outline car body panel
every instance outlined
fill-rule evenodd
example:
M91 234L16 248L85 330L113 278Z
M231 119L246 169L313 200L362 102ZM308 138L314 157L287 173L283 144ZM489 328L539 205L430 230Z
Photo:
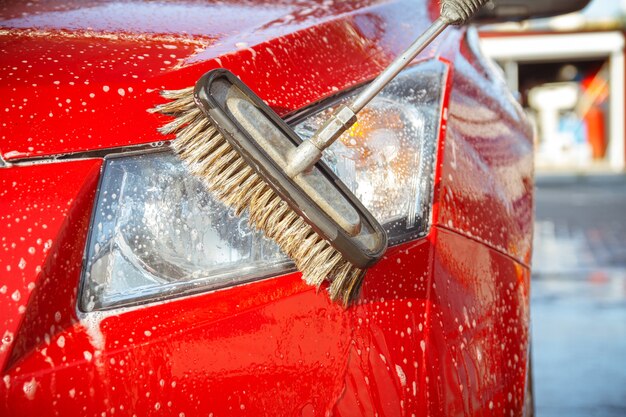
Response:
M0 267L2 271L2 280L0 284L0 314L3 324L0 351L0 365L5 369L10 366L10 354L18 358L45 342L56 333L70 325L73 320L77 293L77 280L80 274L83 251L102 160L92 159L79 161L15 167L0 169L0 204L1 242Z
M392 248L368 274L360 304L346 311L302 283L297 273L246 285L130 310L73 317L73 325L60 329L8 369L3 404L14 415L109 415L129 410L138 415L155 415L166 411L172 415L324 415L328 414L351 416L358 409L360 415L480 415L488 411L498 415L520 410L524 398L528 328L528 270L505 255L458 234L442 229L431 233L429 239Z
M454 66L446 128L445 145L438 191L442 193L439 199L437 223L441 226L480 241L512 257L526 265L530 265L532 251L534 166L533 157L533 130L527 121L523 110L507 89L499 70L482 56L479 49L477 32L472 30L465 39L460 42L458 52L453 60Z
M305 0L276 18L266 2L235 2L236 12L225 13L211 32L197 23L209 18L211 8L192 1L171 3L198 19L171 18L143 2L119 23L101 12L116 8L103 1L76 8L87 16L73 27L52 9L29 13L21 28L2 32L4 57L18 70L1 68L2 94L9 98L0 147L10 166L0 169L2 219L26 216L8 227L0 252L0 272L7 270L6 291L0 293L5 324L1 358L0 415L162 415L443 416L522 415L524 402L528 345L529 259L532 215L532 136L518 107L463 30L449 29L420 58L437 57L450 65L442 113L431 232L424 238L390 248L382 260L367 273L360 302L347 310L330 302L323 289L318 293L303 283L298 272L211 292L107 312L80 313L75 307L84 247L102 159L44 160L34 164L27 159L159 141L155 130L164 119L144 111L160 101L157 90L190 86L205 71L218 66L230 68L282 116L372 78L433 19L434 3L386 2L323 3ZM51 247L28 253L39 237ZM2 11L3 22L18 19L21 13ZM115 62L102 62L112 55L126 56ZM126 23L137 33L120 31ZM99 24L91 33L85 28ZM18 302L11 295L20 291Z
M174 89L192 86L202 73L217 67L229 68L282 115L372 78L430 22L423 6L394 2L356 2L348 7L342 1L329 8L315 1L300 2L291 8L270 6L267 2L234 2L232 8L194 2L176 2L173 9L199 15L189 26L171 24L170 7L159 8L146 0L125 5L137 28L148 32L125 32L113 23L120 14L115 2L99 2L94 6L87 4L70 11L43 11L22 17L0 21L0 61L12 64L0 67L0 93L4 98L3 114L12 121L4 126L0 135L0 151L4 159L11 160L149 143L161 140L155 130L165 122L161 116L147 113L147 109L162 101L157 92L165 88ZM250 30L232 28L232 19L250 24ZM277 8L277 15L265 16L266 9ZM207 19L206 28L198 27L203 16ZM433 56L434 45L423 56ZM92 28L100 18L104 23ZM283 12L283 20L275 18ZM295 16L292 23L286 16ZM181 34L177 30L191 32Z

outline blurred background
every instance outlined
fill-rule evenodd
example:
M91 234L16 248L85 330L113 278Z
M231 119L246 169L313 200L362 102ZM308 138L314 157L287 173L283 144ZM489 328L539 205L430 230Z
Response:
M623 172L625 167L624 114L625 65L624 60L624 30L626 26L626 0L594 0L581 12L550 18L481 27L481 37L484 51L502 67L511 90L518 94L520 101L537 126L536 166L538 171L556 173Z
M626 155L625 66L626 0L594 0L580 12L548 19L484 26L479 29L484 51L500 65L510 88L536 124L536 206L531 307L532 333L532 353L536 411L538 416L626 416Z

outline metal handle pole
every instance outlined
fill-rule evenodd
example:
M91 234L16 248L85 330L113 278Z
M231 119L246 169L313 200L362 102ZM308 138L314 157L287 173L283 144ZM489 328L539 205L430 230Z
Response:
M404 68L449 25L443 18L440 17L433 22L433 24L419 37L399 56L372 82L360 93L348 107L356 114L373 98Z
M329 146L356 121L356 114L366 105L403 69L448 26L449 21L440 17L400 55L371 83L357 96L351 104L340 106L325 122L317 131L310 140L302 142L291 154L285 172L292 178L311 167L321 158L323 150Z

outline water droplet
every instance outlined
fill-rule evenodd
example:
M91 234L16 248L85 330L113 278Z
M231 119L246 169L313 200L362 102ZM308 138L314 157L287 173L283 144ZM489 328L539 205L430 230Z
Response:
M35 378L33 377L32 379L28 381L23 384L23 391L29 400L33 400L34 399L37 386Z

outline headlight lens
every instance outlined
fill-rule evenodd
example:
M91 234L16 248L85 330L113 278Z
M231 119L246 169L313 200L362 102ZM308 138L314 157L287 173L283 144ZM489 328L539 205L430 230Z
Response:
M168 152L151 152L138 155L116 155L105 159L86 255L80 306L83 311L98 310L193 293L198 291L219 288L290 271L294 267L274 243L248 227L246 216L238 217L211 196L197 179L191 176L177 158ZM391 244L425 235L429 229L435 156L445 66L441 61L431 60L406 70L359 114L359 121L326 152L325 161L387 229ZM302 138L310 137L336 104L349 100L355 92L322 107L305 112L291 121Z

